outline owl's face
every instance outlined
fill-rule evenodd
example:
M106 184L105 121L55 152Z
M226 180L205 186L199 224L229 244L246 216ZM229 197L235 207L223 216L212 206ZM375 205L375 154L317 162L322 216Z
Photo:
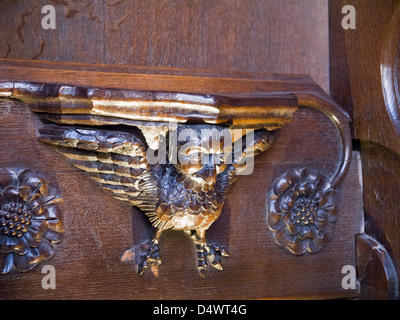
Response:
M220 126L206 125L193 125L178 129L178 162L176 166L178 170L192 179L201 184L205 183L212 186L216 181L217 175L223 172L229 163L230 157L232 150L232 144L229 129Z

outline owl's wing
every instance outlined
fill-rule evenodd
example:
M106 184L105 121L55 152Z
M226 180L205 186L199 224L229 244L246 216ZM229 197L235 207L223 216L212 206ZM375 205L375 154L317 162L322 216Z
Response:
M39 131L39 141L58 146L58 151L69 159L74 166L87 172L90 177L101 184L103 188L111 190L117 199L127 201L132 205L140 208L151 218L155 211L157 200L157 187L149 164L146 157L146 144L139 134L93 128L83 128L53 125L44 125Z
M241 142L241 148L233 152L233 166L231 166L232 169L230 175L234 176L241 175L246 168L246 164L249 162L250 158L253 158L269 149L274 141L277 139L277 135L279 134L279 130L269 131L265 129L256 130L249 135L242 137ZM249 142L249 137L252 139ZM230 180L233 182L233 178Z

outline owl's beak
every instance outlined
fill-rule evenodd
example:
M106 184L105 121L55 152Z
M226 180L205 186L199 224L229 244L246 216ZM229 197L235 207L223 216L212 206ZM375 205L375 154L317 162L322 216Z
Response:
M196 176L201 177L208 185L212 185L215 183L217 174L216 169L217 168L213 165L205 165L201 170L196 173Z

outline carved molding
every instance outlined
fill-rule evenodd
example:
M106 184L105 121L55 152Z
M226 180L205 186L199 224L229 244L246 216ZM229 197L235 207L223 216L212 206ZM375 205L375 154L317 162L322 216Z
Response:
M265 94L260 97L230 98L219 96L180 93L158 92L146 92L130 90L115 89L90 88L77 86L23 82L0 82L0 97L5 97L23 100L33 112L45 113L48 120L61 124L102 125L125 125L151 127L166 127L169 122L182 123L198 123L228 125L233 128L264 128L271 130L282 127L286 123L290 121L298 106L296 97L288 93Z
M358 299L386 299L398 300L399 296L398 287L399 283L395 265L391 257L385 247L375 239L372 238L366 234L362 234L356 236L357 254L357 274L361 289L361 293ZM371 277L371 273L373 273L374 277Z
M400 74L400 32L399 34L400 26L400 4L398 3L386 31L381 52L381 79L386 108L393 125L399 135L400 133L400 92L399 88Z
M60 206L62 199L56 197L56 193L50 186L48 181L38 176L29 169L19 170L15 170L3 167L0 171L0 273L4 274L10 271L14 265L20 271L29 271L42 261L50 259L54 254L54 249L53 244L62 240L64 229L62 221L62 214Z

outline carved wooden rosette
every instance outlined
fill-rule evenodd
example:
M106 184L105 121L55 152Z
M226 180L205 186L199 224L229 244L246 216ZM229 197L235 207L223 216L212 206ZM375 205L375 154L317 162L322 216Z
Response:
M56 191L46 179L37 176L33 171L28 169L20 170L16 170L8 168L0 168L0 274L8 273L14 266L20 271L24 272L30 270L42 261L50 259L54 254L55 250L53 244L62 241L64 231L61 207L62 199L57 197Z

